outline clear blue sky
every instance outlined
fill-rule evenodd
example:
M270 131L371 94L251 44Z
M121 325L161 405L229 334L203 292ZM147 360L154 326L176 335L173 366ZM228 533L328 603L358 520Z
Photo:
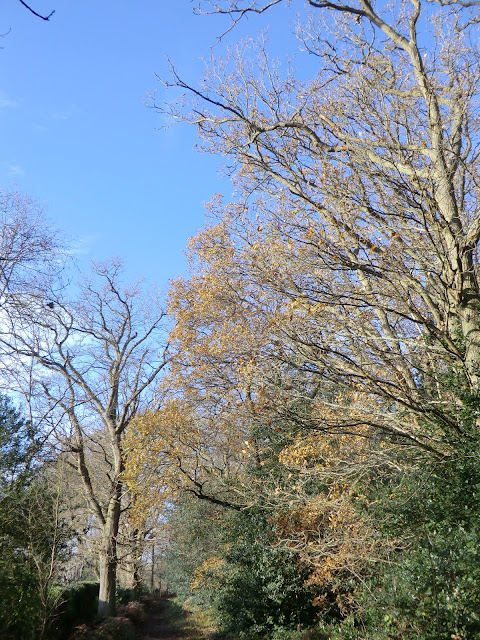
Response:
M186 268L186 260L182 253L188 240L203 224L204 204L218 191L230 197L230 182L217 176L222 159L195 152L196 130L182 124L160 131L161 117L143 104L148 92L158 89L160 99L169 99L165 89L157 83L155 73L166 76L168 54L188 80L194 81L202 75L203 59L229 22L219 16L194 16L190 0L30 0L30 5L41 14L56 10L49 23L32 16L17 0L4 0L0 17L0 33L10 32L1 39L0 62L0 187L14 185L44 204L52 222L74 240L82 260L102 260L114 255L125 257L130 277L144 277L163 286ZM235 30L214 53L221 56L224 46L239 39L246 30L254 32L268 25L266 17L250 19L241 30ZM293 12L281 8L270 15L271 28L279 34L286 30Z

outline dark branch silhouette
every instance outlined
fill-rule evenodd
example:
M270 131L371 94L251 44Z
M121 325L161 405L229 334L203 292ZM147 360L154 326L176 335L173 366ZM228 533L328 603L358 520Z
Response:
M19 0L20 3L33 14L37 17L45 21L48 21L55 12L55 10L53 10L46 16L44 16L38 13L33 9L23 0Z

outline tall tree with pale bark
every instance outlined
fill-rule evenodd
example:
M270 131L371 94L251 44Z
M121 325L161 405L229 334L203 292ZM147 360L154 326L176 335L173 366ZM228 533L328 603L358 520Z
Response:
M366 0L339 3L306 1L306 23L299 32L304 48L317 62L317 72L308 82L296 78L294 71L270 60L264 45L239 47L227 61L213 60L204 84L197 88L186 83L174 70L171 83L192 98L192 110L182 104L165 109L174 116L197 124L207 149L231 158L238 198L232 206L217 208L222 232L200 235L201 257L226 251L223 265L207 257L207 267L225 277L238 309L248 307L271 327L264 346L273 366L298 371L310 382L296 390L300 397L326 384L336 387L338 397L320 396L314 428L362 434L364 426L397 442L417 446L440 457L449 452L454 441L475 442L475 435L461 418L466 395L478 394L480 355L478 256L480 221L478 210L479 127L478 112L480 57L475 36L478 20L477 3L404 1L374 5ZM282 0L267 3L247 2L203 3L203 10L229 12L235 20L250 12L264 13ZM454 374L458 388L445 382ZM199 329L200 340L212 333ZM210 348L212 364L217 354Z
M126 286L122 284L122 269L118 262L95 266L91 279L81 282L75 293L68 295L69 288L44 290L44 295L31 298L28 308L22 307L12 321L11 329L2 336L3 343L25 366L25 380L33 406L44 414L49 413L53 420L52 438L62 456L79 474L85 503L100 533L98 561L100 579L99 616L114 613L116 576L118 562L117 543L122 513L128 502L125 498L126 488L122 479L125 463L125 455L122 444L125 433L132 420L148 400L154 384L167 362L162 323L164 313L154 292L144 296L140 285Z

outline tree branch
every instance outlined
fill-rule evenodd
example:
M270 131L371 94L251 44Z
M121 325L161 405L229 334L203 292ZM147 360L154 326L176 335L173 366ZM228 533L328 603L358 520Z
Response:
M34 15L39 18L45 21L49 21L51 17L55 12L55 10L53 10L46 16L44 16L38 13L23 0L19 0L20 3L29 11Z

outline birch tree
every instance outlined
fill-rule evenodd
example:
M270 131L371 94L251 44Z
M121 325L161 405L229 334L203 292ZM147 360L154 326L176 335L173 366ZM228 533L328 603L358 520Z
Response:
M67 299L67 290L51 290L30 300L29 308L13 319L11 331L2 337L4 344L26 364L33 400L48 401L48 410L56 419L54 436L63 457L79 473L86 505L100 532L98 559L100 580L99 615L104 616L114 612L117 563L117 539L126 495L122 477L125 461L122 443L126 430L144 402L167 361L162 332L163 311L153 293L148 299L143 296L140 285L129 287L121 285L121 265L115 262L96 267L90 280L81 283L74 298Z

